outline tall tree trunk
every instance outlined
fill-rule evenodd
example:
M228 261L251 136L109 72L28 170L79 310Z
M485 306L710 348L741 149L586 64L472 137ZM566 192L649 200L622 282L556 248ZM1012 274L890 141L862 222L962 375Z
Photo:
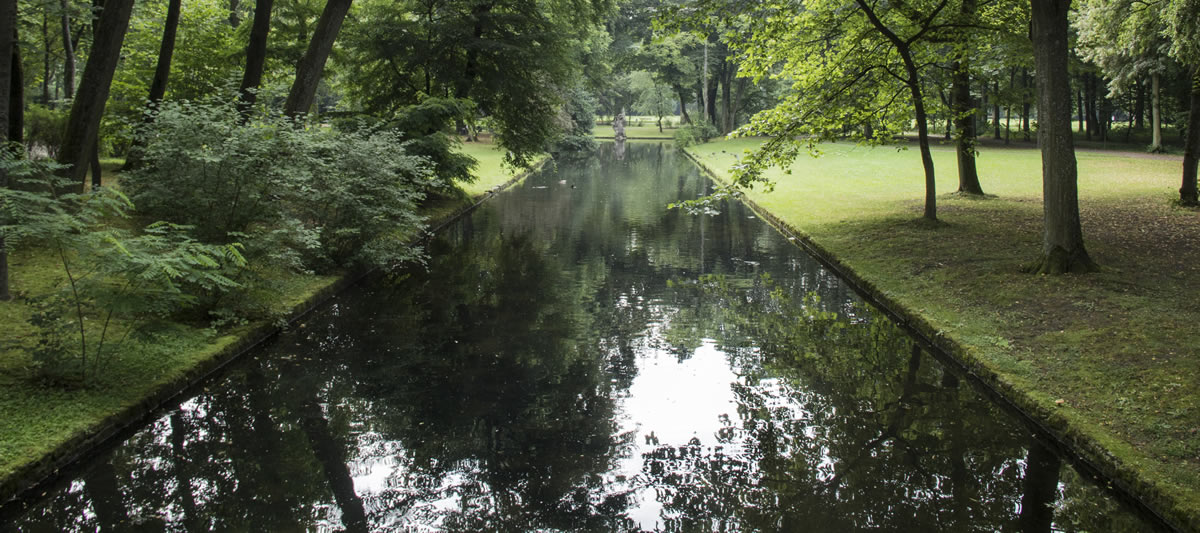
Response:
M90 151L89 166L91 173L91 189L99 189L102 185L103 170L101 166L99 154L99 136L98 133Z
M329 0L324 8L306 52L297 66L297 74L284 106L284 111L288 116L295 117L308 112L312 106L319 83L321 79L326 61L331 51L345 17L353 0Z
M736 68L730 62L725 62L722 67L721 85L722 107L722 121L721 134L728 134L733 128L732 87L732 82Z
M1043 445L1035 441L1030 446L1026 456L1022 495L1017 530L1023 533L1050 533L1054 514L1053 504L1056 499L1061 460Z
M22 61L19 48L19 41L16 29L14 26L11 59L10 83L8 111L8 141L19 144L24 144L24 109L25 99L24 86L25 82Z
M1091 140L1094 135L1099 136L1099 116L1097 108L1097 86L1096 77L1089 72L1086 77L1085 99L1086 97L1085 109L1087 116L1087 124L1086 129L1087 139Z
M703 45L703 58L701 84L700 90L701 108L701 116L706 118L709 106L708 103L707 91L708 83L708 41L706 35Z
M70 21L69 0L61 0L60 6L62 10L61 21L61 28L63 41L64 57L64 75L63 77L65 98L70 99L74 97L75 93L75 76L76 66L73 42L71 38Z
M1151 75L1151 98L1152 130L1152 142L1149 150L1156 153L1165 151L1162 145L1161 115L1160 98L1160 74L1156 72Z
M97 34L87 61L79 89L69 115L63 143L59 153L58 162L69 166L63 171L63 175L82 185L87 171L88 159L96 145L100 122L108 95L123 39L127 29L134 0L108 0L101 13Z
M998 79L994 81L993 90L994 88L993 105L994 129L994 137L997 141L1001 138L1000 121L1000 83Z
M976 116L978 111L971 98L970 81L970 62L969 53L965 45L953 64L951 100L957 134L956 154L959 178L958 192L968 194L979 195L983 194L976 166L975 156L976 140ZM975 20L975 0L962 0L960 14L968 24Z
M1200 199L1198 199L1197 175L1200 164L1200 65L1196 65L1193 69L1191 83L1189 117L1182 168L1182 183L1180 191L1180 203L1187 206L1195 206L1200 205Z
M149 91L147 109L156 111L165 94L174 50L182 0L169 0L168 9L164 23L162 38L154 76ZM128 152L124 169L134 169L141 166L144 137L140 135L134 137ZM144 115L143 124L147 126L153 123L155 115L148 113Z
M1143 79L1139 78L1136 81L1135 103L1133 115L1135 123L1134 127L1139 130L1144 128L1145 105L1146 101L1145 95L1146 89L1146 85Z
M8 61L0 61L0 150L7 151L8 147L8 138L10 115L10 107L9 102L14 96L11 90L12 62ZM16 46L16 36L17 0L0 0L0 58L6 58L11 56ZM6 240L4 234L0 232L0 301L6 301L11 299L9 280ZM7 187L8 176L6 171L0 168L0 187Z
M691 120L686 108L687 102L685 95L686 93L682 86L677 85L674 87L679 99L681 118L681 124L690 124Z
M42 105L52 108L52 103L50 97L51 65L50 52L49 14L44 9L42 20L43 67L42 90Z
M228 20L231 27L236 29L240 24L241 20L238 11L240 0L229 0L229 13Z
M1084 125L1087 120L1083 117L1085 116L1084 109L1084 86L1085 82L1084 78L1079 78L1079 88L1075 90L1075 95L1079 97L1079 132L1084 134Z
M1022 69L1022 80L1024 91L1024 100L1022 108L1022 125L1023 138L1026 142L1031 140L1031 130L1030 125L1031 105L1029 97L1030 77L1028 73L1028 69Z
M264 70L273 0L257 0L255 7L249 40L246 50L246 65L239 92L239 101L237 106L245 121L249 111L254 105Z
M1068 272L1089 272L1097 269L1084 248L1078 204L1077 171L1070 120L1071 114L1070 86L1067 67L1068 53L1068 28L1067 15L1071 0L1032 0L1032 37L1037 75L1037 91L1039 118L1038 140L1042 155L1044 206L1044 240L1042 254L1032 270L1039 273L1058 274Z
M910 91L914 108L920 149L925 177L925 198L923 218L936 222L936 185L933 161L929 146L928 119L924 105L924 99L922 93L919 72L908 44L901 39L880 20L866 0L855 0L859 7L867 16L873 26L889 40L902 59L907 76L906 83Z

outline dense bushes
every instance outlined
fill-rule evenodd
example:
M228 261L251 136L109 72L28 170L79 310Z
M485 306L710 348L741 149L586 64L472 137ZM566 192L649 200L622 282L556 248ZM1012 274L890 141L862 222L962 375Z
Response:
M0 168L16 180L16 187L0 189L0 233L14 249L35 249L54 259L53 290L21 295L31 308L29 349L39 373L56 381L89 382L118 352L118 345L165 320L219 324L269 316L291 271L329 273L345 268L384 266L413 258L418 250L407 243L423 226L416 209L427 191L440 185L427 158L409 154L399 131L365 126L352 131L302 127L281 116L244 121L233 105L224 103L170 103L162 106L146 135L142 166L121 176L121 192L107 187L79 194L77 185L54 177L60 165L7 152L0 154Z
M674 139L677 146L681 147L685 147L697 144L702 144L719 135L719 133L715 126L706 120L697 120L681 128L675 132Z
M244 123L231 103L173 103L162 106L146 138L143 167L122 176L122 185L144 218L194 226L196 237L207 243L243 242L250 262L262 259L298 270L328 271L345 266L379 266L407 259L411 253L388 237L415 232L421 222L415 211L426 190L438 184L426 159L408 154L398 132L367 127L352 131L299 127L284 117L267 117Z

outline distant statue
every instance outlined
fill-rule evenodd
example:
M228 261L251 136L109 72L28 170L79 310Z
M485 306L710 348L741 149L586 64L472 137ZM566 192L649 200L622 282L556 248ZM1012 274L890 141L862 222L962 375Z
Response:
M622 109L614 118L612 122L612 126L614 130L614 139L618 142L624 141L626 139L625 130L625 119L624 110Z

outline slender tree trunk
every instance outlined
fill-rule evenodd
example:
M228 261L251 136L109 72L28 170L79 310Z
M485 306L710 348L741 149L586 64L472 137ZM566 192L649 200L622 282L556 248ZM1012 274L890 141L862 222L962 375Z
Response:
M1023 533L1049 533L1052 527L1054 512L1052 505L1056 499L1061 460L1040 443L1033 441L1026 456L1022 495L1017 530Z
M1011 136L1011 123L1013 102L1010 100L1005 110L1005 145L1010 144ZM1017 69L1014 67L1010 69L1010 95L1015 95L1015 82Z
M1000 89L999 80L994 80L993 90L994 89L993 103L994 137L997 141L1001 138L1000 121Z
M49 14L43 10L42 25L43 62L42 95L42 105L52 108L52 103L50 97L51 64L50 53Z
M14 96L11 90L12 62L8 61L0 61L0 150L7 151L8 147L8 138L10 115L10 107L9 102ZM7 58L11 56L16 46L16 36L17 0L0 0L0 58ZM0 232L0 301L6 301L11 299L7 254L7 246L4 234ZM0 187L7 187L8 176L6 172L0 167Z
M936 222L936 186L934 164L929 145L928 119L924 105L924 99L922 93L919 72L908 44L901 39L880 20L866 0L855 0L859 7L867 16L874 27L888 38L902 59L907 76L906 83L909 87L914 108L920 149L925 177L925 198L923 218Z
M1077 99L1078 115L1079 119L1078 124L1078 133L1085 133L1085 125L1084 92L1083 86L1084 82L1083 78L1080 78L1080 87L1076 89Z
M983 194L977 170L975 158L976 138L976 116L978 111L971 98L970 81L970 59L969 54L965 46L952 65L952 106L957 133L956 154L959 177L959 185L958 192L968 194L979 195ZM963 0L960 9L960 14L965 21L972 22L975 18L975 0Z
M69 115L64 141L59 153L58 162L70 166L63 171L63 175L82 185L87 171L89 157L97 142L100 121L108 95L123 39L127 29L134 0L108 0L101 13L97 34L87 61L79 89Z
M339 32L342 23L350 7L352 0L329 0L326 5L318 22L307 50L297 66L297 74L284 106L284 111L288 116L295 117L308 112L312 106L319 83L322 77L324 66Z
M1032 39L1034 47L1039 117L1038 141L1042 154L1044 204L1044 240L1042 254L1032 270L1039 273L1058 274L1069 272L1089 272L1097 269L1084 247L1078 204L1077 171L1070 120L1071 112L1070 85L1067 73L1068 47L1068 30L1067 15L1071 0L1032 0Z
M24 86L25 82L22 61L19 48L19 41L16 29L14 27L11 60L11 78L8 111L8 141L19 144L24 144L24 111L25 97Z
M1182 169L1182 183L1180 191L1180 203L1187 206L1199 206L1197 176L1200 165L1200 64L1193 68L1191 83L1189 115Z
M1144 129L1144 123L1145 107L1146 100L1145 96L1146 88L1144 80L1140 78L1136 80L1136 86L1135 93L1136 97L1133 116L1135 123L1134 127L1139 130Z
M1157 72L1152 74L1151 79L1151 89L1152 141L1150 151L1156 153L1164 151L1162 144L1161 115L1160 98L1160 76Z
M733 128L732 87L732 81L734 77L734 68L732 64L725 62L722 67L721 85L722 107L722 125L721 130L722 134L728 134Z
M268 38L273 0L257 0L255 7L249 40L246 50L246 65L239 92L239 101L237 106L245 121L248 116L249 110L253 107L262 78L264 72Z
M1031 140L1031 130L1030 126L1031 106L1029 97L1030 77L1028 73L1028 69L1022 69L1022 81L1025 95L1022 110L1022 125L1023 138L1026 142Z
M154 76L149 90L148 101L148 110L157 111L159 105L165 94L169 77L178 24L180 16L182 0L169 0L168 9L164 23L162 38ZM124 169L134 169L141 166L144 137L140 135L134 137L127 155ZM155 115L148 113L144 115L143 124L147 126L153 123Z
M75 76L76 66L73 42L71 38L69 7L69 0L61 0L60 6L62 10L61 23L61 29L63 38L64 60L64 88L65 98L70 99L74 97L75 93Z
M709 106L708 103L707 91L708 83L708 41L706 36L703 45L703 58L701 84L700 92L702 108L701 109L701 116L706 118Z

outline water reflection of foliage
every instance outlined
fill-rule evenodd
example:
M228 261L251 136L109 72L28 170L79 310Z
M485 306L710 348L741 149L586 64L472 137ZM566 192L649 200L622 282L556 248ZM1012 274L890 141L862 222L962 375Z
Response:
M439 527L451 530L478 530L598 527L594 505L580 488L599 482L594 473L605 471L612 447L612 397L597 354L580 345L580 302L571 282L529 236L494 235L458 246L455 255L433 254L445 258L429 268L438 274L427 281L400 284L386 299L401 311L372 319L374 331L394 333L369 337L374 345L362 351L378 355L364 359L359 390L373 401L371 420L384 437L405 442L407 458L417 477L396 490L429 502L457 493L463 497L462 506L439 517ZM422 487L442 494L413 494Z
M709 310L710 315L679 320L700 335L717 340L743 378L733 386L739 414L720 431L716 443L660 448L645 455L644 475L664 505L670 530L862 530L1007 530L1025 526L1013 511L1021 507L1029 467L1024 452L1026 433L919 349L899 328L866 306L828 306L815 294L784 290L767 276L751 281L706 275L696 283L675 284L680 292L718 305L694 307ZM1068 494L1086 501L1098 499L1075 486ZM1077 526L1078 514L1061 521Z

